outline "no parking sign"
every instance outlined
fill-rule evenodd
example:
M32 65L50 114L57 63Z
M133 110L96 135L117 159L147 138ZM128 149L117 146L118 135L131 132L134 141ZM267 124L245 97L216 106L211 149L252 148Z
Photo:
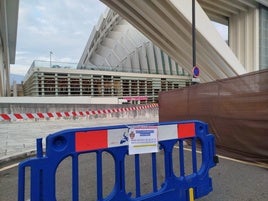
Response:
M195 66L194 66L192 70L193 76L193 77L197 78L200 74L200 70L199 67Z

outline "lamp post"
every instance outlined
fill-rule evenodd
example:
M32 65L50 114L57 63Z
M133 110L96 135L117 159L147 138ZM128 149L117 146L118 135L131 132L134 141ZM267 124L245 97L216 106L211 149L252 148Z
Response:
M53 53L54 52L50 51L50 69L52 67L51 58L51 56Z

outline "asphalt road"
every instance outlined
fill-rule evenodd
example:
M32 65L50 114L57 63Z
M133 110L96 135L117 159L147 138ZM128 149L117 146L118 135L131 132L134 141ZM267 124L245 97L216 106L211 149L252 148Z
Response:
M267 188L268 184L268 169L266 169L226 159L220 158L220 162L216 167L211 170L210 174L213 180L213 186L214 190L209 195L197 200L204 201L264 201L268 200L268 192ZM79 159L79 167L80 173L79 178L81 179L80 188L80 200L87 200L91 201L96 200L96 176L95 171L96 167L95 162L90 162L95 160L95 155L90 154L88 155L82 155ZM17 200L17 166L5 170L1 169L0 172L0 201L12 201ZM57 200L63 201L71 200L71 193L70 160L68 157L60 165L57 170L56 189L57 187ZM112 160L109 154L103 155L104 189L104 196L108 195L111 192L114 181L113 172L114 168L112 164ZM147 175L151 175L150 170L148 167L148 159L146 153L141 159L141 171L142 195L150 192L152 188L150 177ZM134 187L133 160L132 156L128 156L125 163L126 167L126 192L135 192ZM164 157L160 155L158 158L158 167L160 171L158 173L158 181L163 181L164 177L163 167L161 165ZM158 188L160 188L161 182L158 182ZM178 170L175 164L174 170ZM30 176L26 173L27 178Z

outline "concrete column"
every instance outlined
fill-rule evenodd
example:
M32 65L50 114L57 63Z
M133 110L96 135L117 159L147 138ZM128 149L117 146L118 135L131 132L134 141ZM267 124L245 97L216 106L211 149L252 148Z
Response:
M94 96L94 86L93 77L94 76L90 75L91 89L91 96Z
M104 85L103 74L101 77L101 95L99 96L104 96Z
M58 75L56 72L55 77L55 95L58 96Z
M111 96L114 96L114 76L111 76Z
M1 40L0 41L0 97L3 96L4 96L4 82L3 78L4 72L3 74L4 70L3 57L3 50Z
M41 92L42 96L45 96L45 92L44 79L44 73L42 73L41 76Z
M259 70L259 17L259 13L258 9L251 8L246 12L242 12L237 15L230 17L229 26L229 31L230 35L229 38L229 43L230 47L246 70L248 72Z
M84 95L83 94L83 89L82 80L82 76L80 73L79 82L80 96Z
M71 94L71 87L70 78L70 74L68 74L68 79L67 77L68 81L68 96L72 95Z
M259 12L260 10L260 46L259 51L260 51L259 55L260 63L260 69L268 69L268 7L261 6Z

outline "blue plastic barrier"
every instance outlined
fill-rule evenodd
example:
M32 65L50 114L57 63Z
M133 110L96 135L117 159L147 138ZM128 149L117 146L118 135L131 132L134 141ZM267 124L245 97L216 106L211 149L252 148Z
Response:
M42 139L37 139L37 157L21 162L19 166L18 200L23 201L29 199L33 201L53 201L57 200L56 191L56 171L61 162L69 156L72 162L71 172L72 200L79 201L79 154L96 153L96 201L165 201L169 200L178 201L190 201L204 196L212 191L212 181L209 175L209 170L216 165L216 161L214 136L208 133L208 129L207 124L199 121L185 121L183 122L154 123L142 124L122 125L64 130L50 135L46 139L46 151L44 155L42 145ZM159 170L157 167L157 153L150 153L151 157L150 164L152 175L152 188L151 192L145 194L141 194L142 185L140 179L141 172L139 154L135 154L135 197L131 197L131 193L126 192L125 169L125 159L129 152L128 135L129 129L139 126L154 126L157 128L159 149L163 151L164 155L164 178L161 187L158 187L157 175ZM103 197L103 169L102 156L103 152L111 154L114 161L114 185L111 192L105 197ZM190 144L192 172L189 175L185 174L184 142ZM180 170L179 177L174 172L173 157L172 156L175 146L179 153L179 159L178 159ZM25 176L26 168L30 169L30 191L28 196L25 192ZM201 155L201 162L199 168L197 156L197 149L200 147Z

